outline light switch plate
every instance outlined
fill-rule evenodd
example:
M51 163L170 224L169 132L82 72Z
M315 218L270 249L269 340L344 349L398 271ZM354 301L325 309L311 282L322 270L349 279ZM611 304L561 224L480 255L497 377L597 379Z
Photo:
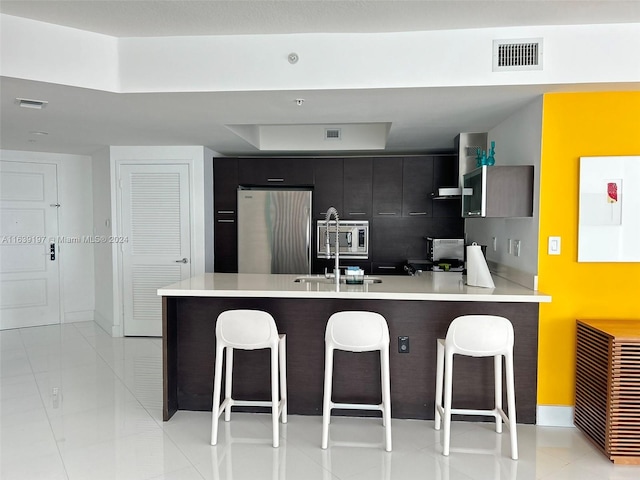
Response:
M559 236L552 236L548 237L548 254L551 255L560 255L561 251L561 237Z

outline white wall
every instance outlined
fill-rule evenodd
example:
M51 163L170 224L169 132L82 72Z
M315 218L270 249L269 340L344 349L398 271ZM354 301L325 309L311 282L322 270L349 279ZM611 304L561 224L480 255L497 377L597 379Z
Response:
M118 39L110 36L8 15L0 15L0 43L2 47L0 58L0 75L12 77L108 91L119 91Z
M600 25L518 27L390 33L336 34L238 35L172 37L141 37L117 38L7 15L0 14L0 39L3 49L0 59L0 75L117 92L163 92L282 90L464 86L625 82L640 81L640 56L628 54L629 46L639 44L640 24ZM543 71L492 72L492 40L511 40L543 37ZM301 59L294 65L288 64L287 55L295 51Z
M521 218L490 218L465 220L465 232L467 241L487 245L487 261L498 265L497 271L511 279L530 287L536 287L535 277L538 270L539 191L540 187L540 172L542 117L542 96L531 103L488 132L488 142L495 141L495 153L496 165L534 165L534 182L533 217ZM509 238L521 241L521 252L519 257L507 253L507 242ZM497 251L492 250L492 237L497 237Z
M0 150L0 158L3 160L52 164L57 165L58 201L61 205L58 211L59 237L80 237L93 235L92 159L87 156L33 152ZM95 304L94 293L94 251L92 243L65 243L59 245L61 288L62 322L67 322L93 320Z
M113 245L108 243L94 244L95 294L95 321L106 331L111 333L114 320L114 306ZM95 235L108 237L112 234L111 189L110 166L110 148L105 148L92 155L93 184L93 230Z

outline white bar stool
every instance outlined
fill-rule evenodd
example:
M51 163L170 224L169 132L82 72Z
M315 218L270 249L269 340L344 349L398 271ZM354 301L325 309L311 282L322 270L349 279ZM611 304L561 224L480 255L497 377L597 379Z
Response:
M448 456L450 449L450 427L452 414L482 415L495 417L497 434L502 432L502 420L506 423L510 431L511 449L511 458L517 461L518 457L513 362L514 331L511 323L507 318L491 315L467 315L458 317L451 322L445 340L439 339L437 345L435 430L440 430L441 420L444 419L444 434L443 455ZM494 356L495 402L495 407L490 410L452 409L452 392L453 358L454 354L476 357ZM505 356L508 417L502 407L502 356ZM443 403L443 375L444 377L444 406Z
M391 408L389 362L389 334L387 322L382 315L373 312L357 311L335 312L328 320L325 336L325 362L323 412L322 445L323 450L328 447L329 428L331 409L348 409L381 410L385 429L385 451L392 451L391 426ZM380 351L382 399L382 403L377 405L366 404L335 403L331 400L332 392L333 366L333 350L341 350L353 352Z
M213 397L211 445L216 445L217 441L219 416L224 412L226 421L231 420L231 406L250 406L271 407L272 411L273 435L273 447L279 447L279 419L281 414L283 423L287 423L286 364L286 335L278 333L273 317L267 312L255 310L238 309L222 312L218 317L216 327L216 350ZM271 352L271 401L236 400L232 398L233 349L251 350L269 348ZM223 352L226 347L225 394L224 401L220 405L220 393L222 378ZM278 386L278 376L280 376L280 381Z

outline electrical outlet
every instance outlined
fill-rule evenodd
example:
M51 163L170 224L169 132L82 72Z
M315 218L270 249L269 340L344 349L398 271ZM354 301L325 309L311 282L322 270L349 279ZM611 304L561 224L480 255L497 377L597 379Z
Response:
M497 237L492 237L492 243L493 251L496 252L497 250Z
M519 240L515 240L514 243L514 255L516 256L520 256L521 250L521 241Z
M398 353L408 353L410 352L409 343L409 337L407 336L399 336L398 339Z

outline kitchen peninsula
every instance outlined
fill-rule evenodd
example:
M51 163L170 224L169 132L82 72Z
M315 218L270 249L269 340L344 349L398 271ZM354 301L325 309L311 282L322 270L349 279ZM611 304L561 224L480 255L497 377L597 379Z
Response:
M164 421L169 420L177 410L210 410L212 405L212 389L215 352L215 321L222 311L241 308L260 309L272 313L280 332L287 334L287 367L289 414L322 415L324 357L324 332L327 320L332 313L343 310L366 310L381 313L388 322L391 341L390 353L392 416L398 418L433 419L435 392L436 338L444 338L450 322L457 316L467 314L492 314L506 316L513 323L515 334L514 358L518 423L536 423L538 316L539 303L552 301L549 296L526 288L494 275L495 289L466 286L460 273L426 272L419 276L384 276L381 283L366 283L362 285L338 285L316 281L295 282L297 275L207 273L158 289L163 305ZM336 401L354 403L380 401L379 358L374 352L355 353L337 351L335 356L334 395ZM493 400L493 360L489 358L471 358L457 357L454 384L454 407L472 404L476 408L490 408ZM234 393L240 398L267 399L270 391L268 353L264 351L237 351L234 360ZM397 343L400 336L409 337L409 352L400 354Z

